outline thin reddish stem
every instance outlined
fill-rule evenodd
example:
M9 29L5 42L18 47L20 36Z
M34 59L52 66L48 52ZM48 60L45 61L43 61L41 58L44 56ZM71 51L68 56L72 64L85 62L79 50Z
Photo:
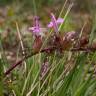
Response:
M41 51L33 53L25 57L16 63L11 66L4 74L4 76L8 75L9 73L19 65L23 63L21 62L23 62L27 59L37 54L50 51L50 52L56 50L58 48L54 47L51 47L43 49ZM68 51L72 51L75 52L78 51L82 51L89 52L96 51L96 48L88 47L84 47L86 48L73 48Z

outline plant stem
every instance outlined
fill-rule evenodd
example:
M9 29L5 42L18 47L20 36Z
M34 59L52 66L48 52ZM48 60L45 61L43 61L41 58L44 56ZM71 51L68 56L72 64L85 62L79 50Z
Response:
M47 51L51 52L57 49L56 47L51 47L43 49L41 51L33 53L27 56L20 60L16 63L11 66L4 74L4 76L8 75L9 73L19 65L23 63L21 62L23 62L27 59L37 54L45 52L49 52ZM73 48L68 51L70 51L74 52L79 51L91 52L96 51L96 48L88 47L84 47L86 48L83 47L81 48ZM67 51L69 50L64 50Z
M31 57L39 53L41 53L49 51L52 51L56 48L54 47L51 47L43 49L42 50L38 52L32 53L29 55L20 60L14 64L12 64L12 65L4 74L4 76L8 75L9 73L19 65L23 63L22 62Z

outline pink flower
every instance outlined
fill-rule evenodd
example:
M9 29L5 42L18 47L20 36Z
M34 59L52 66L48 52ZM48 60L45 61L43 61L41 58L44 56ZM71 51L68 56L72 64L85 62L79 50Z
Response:
M46 31L46 28L41 28L40 25L39 21L39 17L35 16L35 20L34 18L35 23L34 26L29 28L30 31L32 31L33 35L38 36L43 36L43 34L44 36L43 31Z
M49 23L47 27L50 28L52 28L53 27L56 33L57 31L58 33L58 24L60 24L64 22L64 19L62 18L58 18L57 21L53 13L51 13L51 22Z

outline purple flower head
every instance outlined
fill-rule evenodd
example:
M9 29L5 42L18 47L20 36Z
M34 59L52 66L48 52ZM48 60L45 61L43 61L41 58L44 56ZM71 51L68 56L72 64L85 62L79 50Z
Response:
M40 25L39 21L39 17L35 16L35 20L34 18L35 23L34 26L29 28L30 31L32 31L33 35L38 36L42 36L43 34L44 36L43 31L47 31L46 30L45 28L41 28Z
M48 28L52 28L53 27L56 33L57 31L58 33L58 24L60 24L64 22L64 19L62 18L58 18L57 21L53 13L51 13L51 21L48 25Z

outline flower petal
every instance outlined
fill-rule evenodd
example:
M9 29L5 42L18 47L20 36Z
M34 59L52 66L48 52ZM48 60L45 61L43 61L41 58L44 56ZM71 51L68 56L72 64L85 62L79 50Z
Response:
M53 23L51 22L46 26L49 28L53 27Z
M64 19L62 18L58 18L57 21L58 25L59 24L64 22Z
M51 20L53 24L54 31L57 32L58 32L58 28L57 21L54 14L52 12L51 14Z
M36 27L32 27L28 28L30 30L28 31L33 31L35 28Z

